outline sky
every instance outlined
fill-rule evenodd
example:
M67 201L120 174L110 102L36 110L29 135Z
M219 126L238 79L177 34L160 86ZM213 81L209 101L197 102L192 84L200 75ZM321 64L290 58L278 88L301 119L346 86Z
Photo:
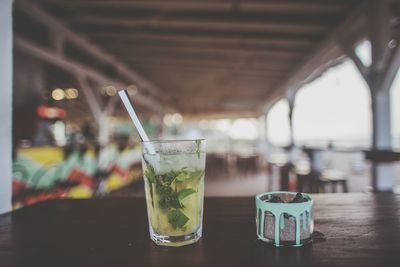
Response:
M370 97L368 88L355 66L350 59L342 64L330 69L313 82L301 88L298 92L296 97L293 121L294 125L295 141L302 143L314 140L336 141L345 140L350 141L355 145L369 145L371 134L371 124ZM268 136L273 143L281 145L287 144L289 137L289 128L287 115L288 113L288 107L285 100L281 100L273 106L267 118ZM400 138L400 74L398 74L393 84L391 92L392 136L398 139Z

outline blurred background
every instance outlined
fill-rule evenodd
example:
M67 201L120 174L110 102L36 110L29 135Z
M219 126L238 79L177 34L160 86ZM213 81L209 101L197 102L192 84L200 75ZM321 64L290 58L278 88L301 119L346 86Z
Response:
M328 0L239 1L233 0L204 1L196 0L153 1L53 0L14 0L13 17L13 207L17 208L52 198L74 198L143 196L140 140L117 94L118 90L126 88L134 102L135 108L151 139L207 139L206 196L252 196L261 192L276 190L300 191L317 193L334 192L399 191L400 182L400 97L399 50L400 4L396 1ZM380 182L382 170L384 166L385 183Z

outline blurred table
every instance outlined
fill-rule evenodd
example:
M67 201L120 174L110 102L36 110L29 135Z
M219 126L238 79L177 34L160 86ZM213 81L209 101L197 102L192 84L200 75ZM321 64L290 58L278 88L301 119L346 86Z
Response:
M179 248L159 247L149 240L146 212L144 199L138 198L95 199L85 200L58 200L42 203L0 216L0 267L17 266L144 266L219 266L364 266L399 266L400 258L400 196L391 194L328 194L315 196L315 229L325 234L327 241L300 248L277 249L256 239L255 226L255 208L253 198L206 198L205 203L204 236L198 244Z

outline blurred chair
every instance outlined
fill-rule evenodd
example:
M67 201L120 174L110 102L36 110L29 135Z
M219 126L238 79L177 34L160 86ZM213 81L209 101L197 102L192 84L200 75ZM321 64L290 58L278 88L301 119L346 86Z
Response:
M236 169L241 175L244 174L244 175L253 174L259 172L259 156L257 155L237 155L236 158Z
M217 154L207 154L206 159L206 170L205 172L207 177L212 177L221 176L224 178L228 177L227 176L228 170L228 164L227 159L225 155Z
M315 193L325 193L329 187L331 193L338 193L338 187L341 186L341 191L347 194L348 190L347 177L345 172L340 171L338 170L331 169L321 172L316 171L304 172L296 172L298 184L298 191L304 192Z
M293 169L293 165L290 163L288 163L280 167L280 190L283 191L289 191L289 186L290 174Z
M314 175L312 173L308 172L301 172L297 171L296 173L297 179L298 191L302 192L311 193L313 192L314 184L314 178L313 180Z
M322 172L321 176L318 181L318 191L323 190L323 193L328 185L331 189L332 194L333 193L337 193L338 191L338 186L342 186L342 192L347 193L348 191L347 178L346 173L341 171L332 169L329 169Z

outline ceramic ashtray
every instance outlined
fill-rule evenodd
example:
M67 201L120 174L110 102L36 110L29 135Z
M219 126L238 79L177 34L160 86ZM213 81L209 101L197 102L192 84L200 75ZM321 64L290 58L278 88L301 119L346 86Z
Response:
M313 201L310 195L304 193L286 192L271 192L267 193L263 193L256 196L256 205L257 211L256 215L257 235L260 240L273 244L277 247L286 246L301 246L310 242L312 235L314 226L313 217Z

